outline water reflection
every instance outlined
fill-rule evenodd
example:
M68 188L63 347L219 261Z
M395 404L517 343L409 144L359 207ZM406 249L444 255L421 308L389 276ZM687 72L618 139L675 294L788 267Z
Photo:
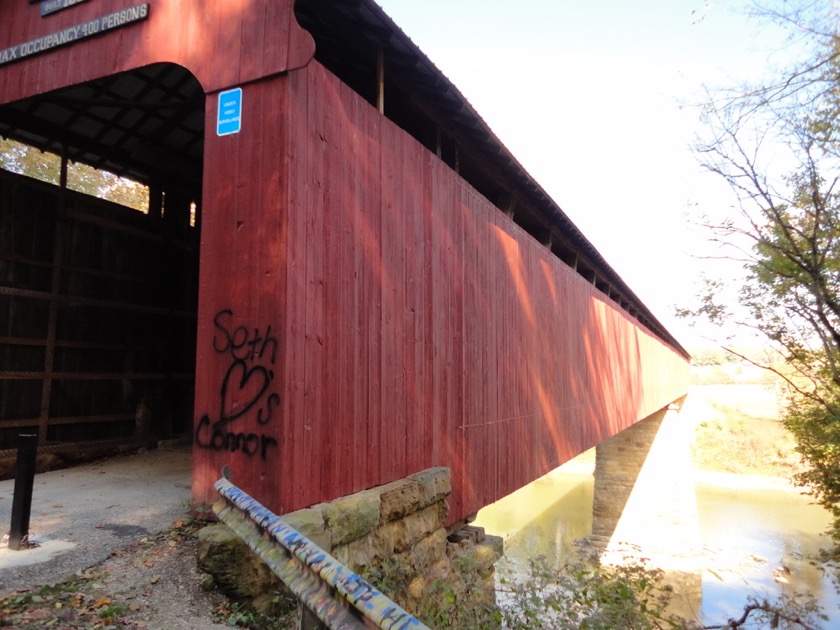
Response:
M592 473L594 462L590 461L570 463L550 473L479 512L475 525L482 526L489 533L503 537L505 541L505 556L497 567L502 571L519 571L528 565L529 560L541 555L558 567L574 549L574 542L588 536L592 530L592 505L594 485Z
M698 613L703 623L719 623L740 615L748 595L771 598L796 591L812 593L830 618L825 627L840 627L840 600L830 579L807 560L828 542L821 534L830 522L828 514L799 493L782 488L732 487L733 477L727 476L696 484L701 532L707 566L702 578L702 606ZM590 464L577 462L553 472L514 494L481 511L475 524L484 527L489 533L505 537L506 556L497 567L500 575L525 572L529 559L542 555L559 567L573 550L574 542L588 535L592 528L593 481ZM780 567L788 567L792 573L783 576L789 583L777 583L773 572Z
M795 491L775 488L735 488L700 482L697 486L698 509L708 568L703 577L703 618L710 620L739 616L746 596L773 598L798 592L809 593L820 602L830 619L826 627L837 627L840 622L840 601L829 577L808 561L829 541L822 535L831 520L826 511ZM790 568L789 575L782 567Z

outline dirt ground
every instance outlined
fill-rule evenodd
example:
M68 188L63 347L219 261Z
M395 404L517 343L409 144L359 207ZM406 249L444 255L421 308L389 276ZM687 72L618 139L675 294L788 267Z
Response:
M0 628L107 629L201 630L232 627L279 630L288 626L289 621L255 616L220 592L201 587L208 577L197 568L198 531L209 523L190 518L191 443L165 443L154 449L85 463L78 466L39 474L35 477L29 534L37 546L24 551L11 551L0 541ZM0 523L9 523L14 480L0 481Z
M79 572L72 578L59 584L18 591L0 602L0 626L24 629L112 629L135 628L183 630L199 630L248 626L246 620L220 592L203 590L202 583L206 576L198 570L196 562L196 532L200 525L179 520L174 527L154 537L138 541L113 554L100 564Z

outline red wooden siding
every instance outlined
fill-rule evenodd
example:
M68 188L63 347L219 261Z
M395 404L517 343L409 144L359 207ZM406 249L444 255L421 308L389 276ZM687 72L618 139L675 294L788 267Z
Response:
M251 413L239 420L238 433L270 433L278 440L265 457L198 449L196 456L215 476L222 463L231 463L239 482L277 511L292 510L392 480L434 465L452 466L455 488L450 519L460 518L509 493L589 447L678 398L687 390L687 362L524 232L433 155L313 61L305 70L246 89L247 117L258 121L263 144L278 150L242 153L254 140L247 135L216 141L207 153L207 180L219 178L229 162L249 165L215 194L219 216L206 215L203 226L199 361L198 413L219 403L210 402L227 365L213 349L212 314L229 307L244 328L277 331L282 365L272 366L281 405L271 424L259 425ZM195 479L198 497L209 479ZM265 181L277 189L276 196L264 193Z
M310 35L299 27L292 12L293 0L202 0L196 3L177 0L154 0L149 3L149 17L144 21L4 66L0 76L0 104L158 62L172 62L189 69L208 93L305 65L314 55L314 43ZM0 3L0 50L143 3L139 0L128 3L124 0L98 0L77 5L68 10L41 18L37 6L28 5L25 0Z
M195 408L194 498L213 501L212 485L224 465L231 465L234 481L275 511L284 512L396 479L434 465L453 468L452 520L469 514L681 396L687 389L687 362L529 236L449 168L312 59L313 39L296 25L290 0L153 0L148 20L0 68L0 104L158 62L179 63L198 79L206 93ZM124 0L95 0L45 18L22 0L0 2L0 50L125 7ZM218 90L241 84L244 93L242 133L221 137L214 135Z

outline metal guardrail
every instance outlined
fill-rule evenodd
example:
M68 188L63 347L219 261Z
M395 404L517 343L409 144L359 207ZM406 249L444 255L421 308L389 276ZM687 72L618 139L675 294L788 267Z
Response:
M214 486L223 499L213 505L213 512L254 551L289 588L328 628L344 630L375 627L390 630L430 630L426 626L371 585L360 576L346 567L253 498L223 477Z

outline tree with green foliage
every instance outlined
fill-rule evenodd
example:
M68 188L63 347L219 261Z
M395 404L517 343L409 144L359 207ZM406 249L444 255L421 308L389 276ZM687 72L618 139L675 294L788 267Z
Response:
M756 12L757 16L789 29L788 52L798 51L801 60L777 71L769 82L710 92L702 111L707 135L698 141L697 152L703 167L725 179L735 196L734 211L722 219L701 221L711 231L712 240L727 250L743 272L735 310L725 305L726 282L707 280L697 307L680 311L681 316L702 317L751 329L764 340L763 357L738 355L775 372L787 385L788 399L783 419L797 440L798 448L811 469L797 477L834 516L834 539L840 549L840 290L840 72L840 26L837 9L827 0L794 7L786 2Z
M59 184L61 160L58 155L43 152L33 147L8 139L0 137L0 168L8 171L27 176L50 183Z
M67 168L67 187L72 190L110 201L145 212L149 207L149 194L148 187L140 183L107 171L98 169L82 163L69 162ZM0 169L23 175L56 185L60 184L62 161L60 156L13 140L0 137Z

